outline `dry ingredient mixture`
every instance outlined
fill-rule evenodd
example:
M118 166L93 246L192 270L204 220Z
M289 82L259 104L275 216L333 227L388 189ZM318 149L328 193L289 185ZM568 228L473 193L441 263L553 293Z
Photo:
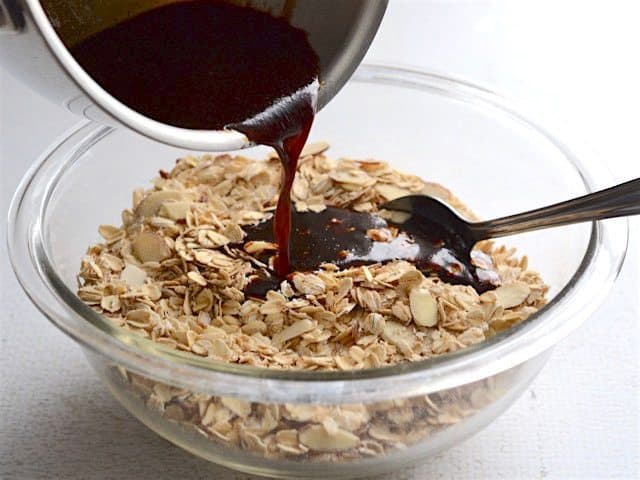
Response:
M122 212L122 227L103 225L98 229L105 242L91 246L81 263L79 297L118 326L167 346L217 361L280 369L346 370L378 367L427 358L468 347L522 321L544 305L547 288L537 272L529 270L526 257L517 257L514 250L485 241L477 244L476 264L499 275L500 287L480 294L470 286L449 284L436 277L426 277L409 260L342 268L330 263L310 272L294 272L263 299L248 297L244 292L253 277L266 268L260 254L277 249L275 244L263 241L244 241L248 228L274 215L282 169L276 157L259 162L238 156L207 156L180 158L170 172L161 171L150 190L135 190L132 208ZM251 404L238 399L206 396L181 390L126 372L121 372L149 407L219 442L270 457L347 458L374 455L418 441L438 426L452 425L491 400L491 386L485 381L452 392L376 404L333 407ZM470 219L474 215L453 194L441 186L394 170L381 161L333 160L323 155L328 145L322 143L305 146L291 194L295 210L320 212L330 206L362 212L378 212L379 204L413 192L439 196ZM367 232L378 241L389 241L397 233L389 229Z

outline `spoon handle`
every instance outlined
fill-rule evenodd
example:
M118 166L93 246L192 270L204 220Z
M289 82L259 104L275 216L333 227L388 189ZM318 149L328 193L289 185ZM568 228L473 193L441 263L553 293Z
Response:
M638 178L607 189L545 207L518 214L491 220L472 223L471 228L476 239L479 240L498 237L545 228L616 217L640 214L640 178Z

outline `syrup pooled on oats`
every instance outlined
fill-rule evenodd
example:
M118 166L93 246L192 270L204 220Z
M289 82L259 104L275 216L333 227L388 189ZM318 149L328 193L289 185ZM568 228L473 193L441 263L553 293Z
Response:
M451 284L470 285L480 293L498 286L492 271L478 269L454 247L459 241L435 224L429 226L424 222L403 222L401 230L394 224L375 214L357 212L343 208L328 207L319 213L307 212L294 212L292 216L291 271L313 271L324 263L332 263L343 268L401 260L409 261L427 275L434 275ZM250 296L263 297L269 290L277 289L283 278L277 274L264 272L249 284L245 292ZM245 227L248 235L245 241L274 241L271 219L252 227ZM267 265L270 254L268 250L257 257Z

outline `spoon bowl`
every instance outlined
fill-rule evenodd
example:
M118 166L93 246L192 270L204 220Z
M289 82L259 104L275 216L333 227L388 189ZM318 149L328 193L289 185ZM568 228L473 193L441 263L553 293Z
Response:
M522 213L487 221L471 222L462 218L449 206L443 201L427 195L415 195L400 197L381 206L386 210L401 213L396 222L408 231L431 235L431 232L445 232L440 235L444 244L460 258L470 260L471 250L478 241L540 229L617 217L640 214L640 178L600 191L548 206ZM416 232L416 225L420 225L420 232Z

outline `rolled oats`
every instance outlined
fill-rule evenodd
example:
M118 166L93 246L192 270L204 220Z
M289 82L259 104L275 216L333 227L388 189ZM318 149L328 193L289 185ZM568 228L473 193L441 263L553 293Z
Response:
M421 360L473 345L528 318L545 304L546 287L538 274L528 269L527 257L517 258L514 250L481 241L473 252L474 264L496 273L502 286L479 296L470 286L450 285L436 277L427 277L407 260L344 269L328 263L313 272L296 272L261 300L246 297L243 292L250 279L267 266L253 256L277 248L272 242L245 242L245 228L274 215L281 169L274 157L260 163L240 156L209 156L180 158L172 170L155 179L153 189L135 191L132 208L123 212L123 226L100 225L99 232L105 242L90 247L80 265L78 297L116 325L163 345L208 359L278 369L345 370L381 367L403 362ZM468 416L492 401L494 392L488 380L445 393L380 403L333 406L293 405L267 405L187 392L118 368L114 374L159 415L194 429L213 441L269 458L304 458L328 461L380 455L416 442ZM325 158L326 143L308 145L303 152L291 199L299 211L319 211L329 206L386 214L377 207L386 201L408 194L425 193L441 198L469 219L474 214L444 187L394 170L383 162ZM377 241L387 241L395 235L392 229L375 229L366 233Z

